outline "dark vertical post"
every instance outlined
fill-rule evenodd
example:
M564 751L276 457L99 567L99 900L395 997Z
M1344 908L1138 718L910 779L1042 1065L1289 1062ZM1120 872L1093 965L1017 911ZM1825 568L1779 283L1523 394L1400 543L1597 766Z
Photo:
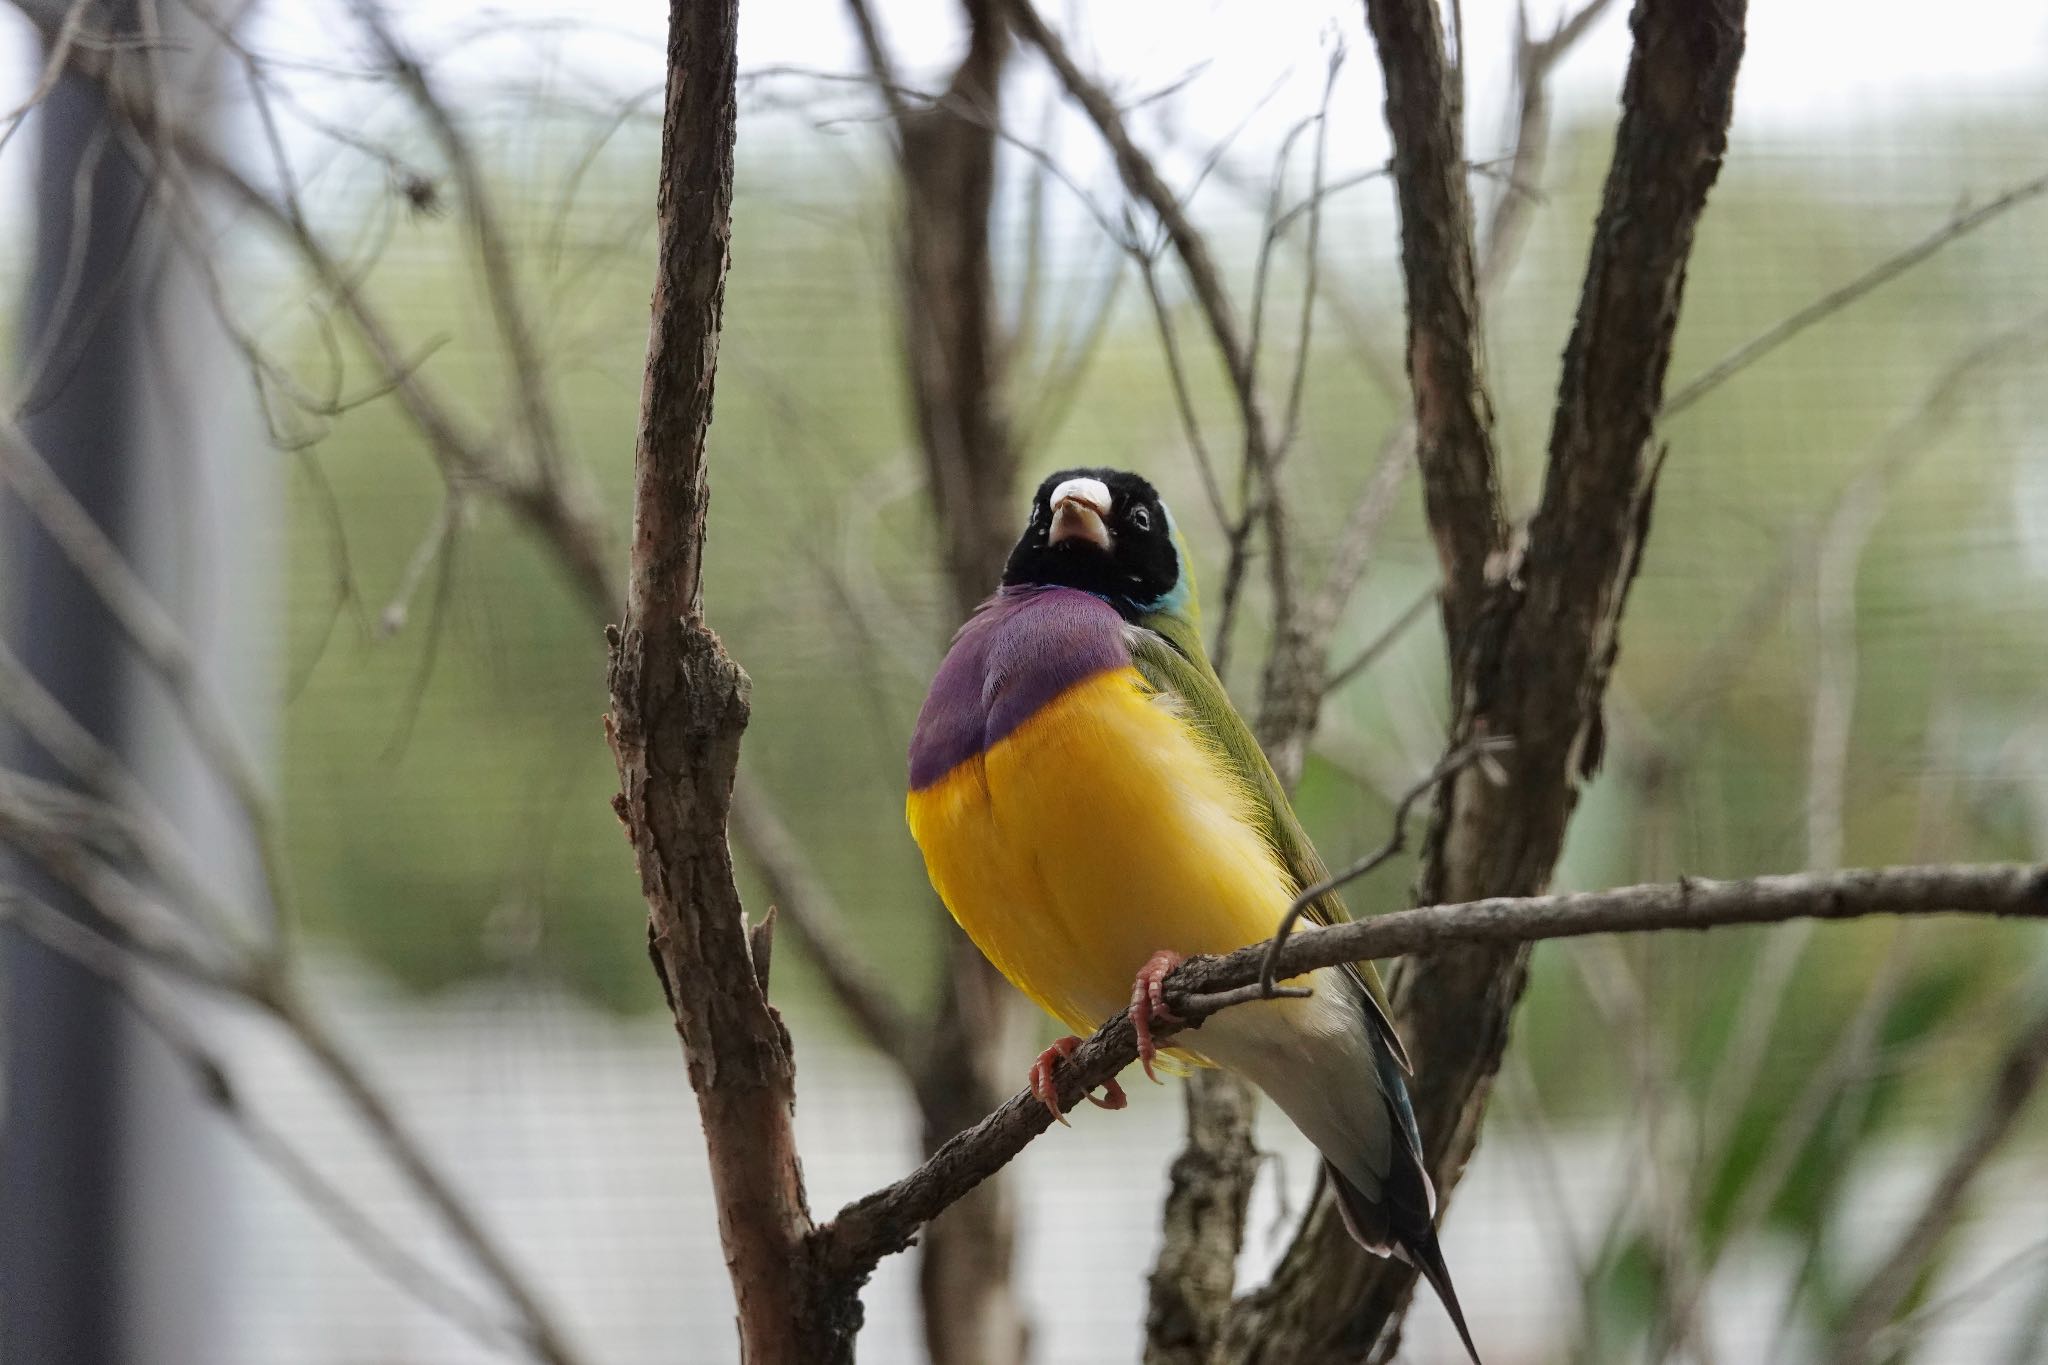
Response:
M4 1106L0 1112L0 1360L90 1364L119 1358L119 1151L121 1044L118 1002L105 984L15 931L0 929L0 1046L4 1046ZM33 116L39 126L34 252L16 366L17 383L26 383L24 427L86 509L119 542L128 530L133 448L134 262L145 185L114 135L105 96L96 84L67 75ZM125 703L123 653L110 615L24 509L9 497L0 506L8 637L29 670L104 742L121 744ZM48 758L10 734L8 761L41 775L54 775ZM15 863L3 874L48 898L59 894Z

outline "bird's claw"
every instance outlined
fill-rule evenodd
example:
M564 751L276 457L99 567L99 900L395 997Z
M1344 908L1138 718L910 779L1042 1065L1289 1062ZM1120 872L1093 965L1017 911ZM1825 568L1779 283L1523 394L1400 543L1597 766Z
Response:
M1055 1072L1059 1062L1070 1057L1081 1045L1080 1038L1070 1035L1060 1039L1042 1052L1030 1068L1029 1083L1031 1093L1043 1103L1054 1118L1063 1125L1071 1126L1060 1106ZM1127 1106L1128 1098L1118 1082L1112 1078L1102 1084L1103 1095L1099 1098L1091 1092L1085 1096L1092 1105L1108 1110L1120 1110Z
M1183 955L1167 948L1154 953L1137 974L1132 991L1129 1012L1136 1036L1139 1059L1147 1076L1156 1083L1161 1083L1153 1067L1158 1048L1153 1036L1153 1028L1162 1026L1170 1030L1180 1027L1186 1022L1169 1007L1165 997L1164 982L1167 975L1184 961Z

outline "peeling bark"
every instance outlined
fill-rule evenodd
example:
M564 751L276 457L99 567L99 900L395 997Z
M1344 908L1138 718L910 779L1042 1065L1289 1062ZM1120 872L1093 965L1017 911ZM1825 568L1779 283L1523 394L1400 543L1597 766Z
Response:
M736 0L673 0L658 195L658 259L641 423L635 454L633 538L625 623L610 631L608 734L621 776L616 808L627 826L650 915L650 948L675 1017L705 1133L720 1230L735 1294L743 1358L752 1365L810 1365L848 1359L859 1314L826 1308L808 1264L809 1216L793 1134L794 1064L786 1031L765 997L727 846L726 821L748 705L749 680L705 623L700 585L708 494L705 459L728 259L736 113Z
M1659 460L1652 441L1695 228L1721 163L1743 37L1743 0L1639 0L1619 128L1576 323L1565 355L1543 497L1519 566L1500 562L1479 454L1487 410L1475 348L1456 345L1471 297L1469 206L1440 187L1446 158L1456 155L1454 86L1443 74L1441 34L1431 0L1366 0L1387 69L1411 313L1411 365L1429 514L1446 566L1444 608L1454 687L1453 747L1487 735L1512 738L1500 786L1469 770L1441 789L1416 896L1423 904L1538 893L1549 881L1581 783L1597 769L1602 747L1600 708L1615 656L1622 609L1641 558ZM1526 976L1527 946L1467 946L1423 953L1404 962L1392 982L1396 1016L1415 1062L1413 1099L1437 1187L1447 1198L1471 1153ZM1248 1298L1232 1322L1228 1359L1251 1361L1355 1361L1375 1347L1390 1357L1414 1276L1410 1268L1359 1254L1327 1202L1319 1207L1269 1285ZM1410 98L1437 105L1435 111L1396 108ZM1431 424L1444 433L1432 455Z

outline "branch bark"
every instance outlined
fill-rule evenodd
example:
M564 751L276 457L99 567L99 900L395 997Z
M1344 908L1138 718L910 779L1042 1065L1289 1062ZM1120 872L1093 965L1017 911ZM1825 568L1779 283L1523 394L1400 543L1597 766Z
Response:
M970 44L942 99L904 112L899 122L904 219L900 261L903 341L912 404L957 614L964 617L994 588L1014 534L1016 461L1003 401L1005 348L996 321L989 221L994 192L1001 71L1010 41L993 0L965 0Z
M1365 0L1366 17L1379 53L1386 91L1385 112L1392 140L1408 324L1407 364L1416 417L1417 449L1429 522L1444 578L1443 608L1447 632L1454 641L1464 638L1485 600L1489 567L1508 541L1500 505L1491 402L1485 384L1471 205L1466 187L1460 84L1446 57L1442 23L1435 0Z
M672 0L657 207L658 255L641 423L634 459L634 522L625 624L610 633L608 733L621 777L616 808L628 827L650 916L650 950L676 1020L705 1132L719 1225L736 1298L743 1359L756 1365L805 1365L850 1359L853 1321L824 1312L805 1257L811 1225L793 1133L794 1065L787 1033L768 1002L734 881L725 825L747 712L749 681L704 621L701 584L708 491L705 461L730 241L737 74L737 0Z
M1148 1281L1144 1365L1207 1365L1229 1317L1248 1204L1261 1162L1253 1137L1258 1094L1246 1081L1222 1071L1202 1070L1190 1077L1185 1086L1186 1142L1169 1169L1169 1187L1162 1218L1162 1246Z
M1959 915L2048 919L2048 865L1914 865L1822 875L1801 873L1730 881L1695 879L1594 892L1495 898L1407 910L1290 935L1278 957L1282 978L1345 963L1477 945L1522 945L1542 939L1620 932L1703 930L1727 925L1772 923L1803 917L1842 921L1878 915ZM921 1226L1013 1158L1053 1122L1044 1104L1023 1090L902 1179L845 1207L812 1237L819 1270L836 1281L859 1281L880 1259L909 1245ZM1165 989L1172 1010L1195 1026L1215 1012L1259 998L1256 984L1271 945L1263 941L1223 957L1190 959L1166 978ZM1136 1040L1127 1013L1105 1022L1055 1074L1060 1099L1069 1108L1136 1060Z
M1576 323L1565 355L1544 492L1520 566L1487 563L1505 543L1490 490L1491 458L1471 291L1469 206L1441 181L1459 162L1455 98L1430 0L1366 0L1387 77L1411 314L1411 362L1427 509L1445 566L1444 604L1453 688L1452 747L1491 735L1514 739L1499 786L1466 772L1441 789L1417 893L1427 903L1536 892L1548 882L1580 784L1598 768L1602 745L1600 707L1616 651L1619 617L1642 551L1657 464L1651 444L1694 231L1723 154L1742 39L1742 1L1639 0L1620 124ZM1412 1096L1437 1188L1447 1196L1468 1158L1526 974L1526 947L1467 943L1406 962L1393 983L1394 1008L1417 1067ZM1414 1272L1358 1254L1325 1201L1266 1288L1249 1297L1231 1325L1231 1360L1355 1360L1375 1347L1390 1354ZM1443 393L1443 383L1467 383L1466 393Z

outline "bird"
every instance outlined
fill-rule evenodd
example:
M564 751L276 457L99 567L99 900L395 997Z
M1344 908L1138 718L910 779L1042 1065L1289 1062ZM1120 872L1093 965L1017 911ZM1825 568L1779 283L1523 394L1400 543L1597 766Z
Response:
M1138 474L1104 467L1057 471L1040 483L996 589L956 632L911 732L906 816L936 891L961 928L1014 986L1078 1035L1128 1009L1146 1074L1156 1081L1155 1063L1217 1066L1256 1085L1318 1149L1350 1235L1371 1252L1408 1261L1434 1288L1474 1364L1479 1360L1434 1228L1436 1200L1405 1079L1411 1066L1371 963L1315 971L1307 997L1261 1000L1219 1013L1163 1050L1153 1035L1177 1026L1161 983L1184 957L1228 952L1269 938L1294 897L1328 876L1277 777L1206 655L1188 545L1154 486ZM1068 1035L1045 1050L1030 1069L1031 1091L1065 1124L1054 1077L1080 1040ZM1311 904L1308 917L1324 924L1347 916L1334 892ZM1128 1098L1113 1079L1091 1103L1121 1109Z

